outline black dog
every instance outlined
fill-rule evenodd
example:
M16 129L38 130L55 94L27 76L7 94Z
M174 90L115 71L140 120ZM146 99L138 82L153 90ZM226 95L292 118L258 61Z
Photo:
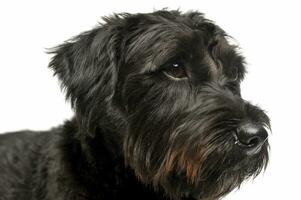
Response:
M240 93L240 84L245 74L244 59L237 51L236 46L230 45L227 40L227 34L210 20L205 19L201 13L191 12L183 14L178 11L162 11L146 14L119 14L104 19L105 23L66 42L51 51L54 55L49 65L59 78L75 111L75 117L60 127L44 132L25 131L0 135L0 200L114 200L127 199L152 200L175 199L218 199L240 185L244 180L258 175L267 164L268 154L267 129L269 129L269 118L262 110L242 99Z

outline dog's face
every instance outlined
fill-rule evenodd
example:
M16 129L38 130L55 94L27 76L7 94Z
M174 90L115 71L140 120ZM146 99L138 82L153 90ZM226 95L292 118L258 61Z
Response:
M266 128L269 128L269 119L262 110L242 99L240 93L240 85L245 73L244 60L235 46L229 44L225 32L197 12L182 14L176 11L159 11L151 14L125 15L106 19L107 24L79 36L73 40L58 47L54 52L55 56L50 64L61 79L74 106L81 130L92 137L100 127L121 134L125 162L131 167L142 182L153 185L157 189L162 189L173 198L190 197L201 199L210 199L219 198L241 184L243 180L256 175L266 166L268 159L268 145Z

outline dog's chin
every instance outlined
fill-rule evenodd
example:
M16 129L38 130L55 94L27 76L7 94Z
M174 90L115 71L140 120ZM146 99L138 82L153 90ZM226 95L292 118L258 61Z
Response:
M268 161L268 144L265 144L257 154L251 156L236 149L225 159L218 157L218 155L212 155L205 163L202 167L204 169L198 169L199 174L196 182L191 182L192 178L197 179L194 177L188 177L185 170L173 170L163 178L159 180L152 181L150 177L147 177L148 181L147 183L155 186L155 189L162 190L170 197L173 199L190 199L199 200L218 199L229 193L236 188L239 188L242 182L250 178L255 178L261 171L265 169ZM140 175L141 180L147 180L143 178L147 178ZM223 162L217 162L223 160Z

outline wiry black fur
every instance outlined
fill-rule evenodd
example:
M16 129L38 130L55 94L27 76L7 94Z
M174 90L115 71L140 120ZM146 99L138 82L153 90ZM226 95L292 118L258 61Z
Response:
M51 51L54 55L49 65L61 81L62 85L75 111L75 117L58 128L43 132L26 131L0 135L0 200L92 200L137 199L151 200L168 199L217 199L240 185L245 179L257 175L266 166L268 159L268 145L267 140L260 152L254 155L244 155L234 141L232 134L238 126L247 121L269 129L269 119L261 109L247 102L241 98L239 85L245 74L244 59L237 51L236 47L228 43L226 33L212 22L204 18L201 13L191 12L183 14L178 11L163 10L145 14L119 14L104 19L105 23L66 42ZM166 75L172 62L182 62L187 72L188 79L174 80Z

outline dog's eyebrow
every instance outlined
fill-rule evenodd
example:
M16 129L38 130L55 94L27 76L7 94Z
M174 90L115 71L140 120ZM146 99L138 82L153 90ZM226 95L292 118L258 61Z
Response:
M169 47L168 43L165 47L166 48L161 48L161 51L159 51L153 52L153 57L149 57L145 63L145 70L144 68L142 72L151 72L159 70L167 64L173 62L177 62L184 59L183 52L179 50L180 49L176 47L175 44L171 44Z

